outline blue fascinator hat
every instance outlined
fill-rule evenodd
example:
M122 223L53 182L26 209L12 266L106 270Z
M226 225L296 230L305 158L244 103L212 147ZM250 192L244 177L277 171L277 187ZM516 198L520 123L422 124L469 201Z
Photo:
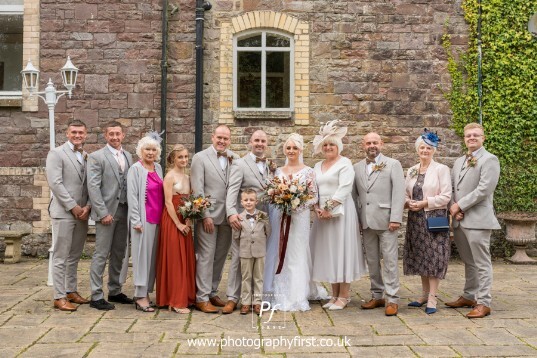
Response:
M430 131L426 128L425 127L424 132L421 136L421 137L426 144L435 148L437 148L440 141L441 141L436 132L434 132Z

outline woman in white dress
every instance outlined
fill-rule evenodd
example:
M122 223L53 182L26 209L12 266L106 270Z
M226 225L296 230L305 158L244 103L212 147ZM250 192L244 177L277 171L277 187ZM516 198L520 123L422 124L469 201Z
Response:
M311 235L312 265L312 280L317 281L330 282L332 287L332 298L322 307L331 310L341 310L350 302L350 283L368 273L361 240L358 218L351 194L355 175L352 163L349 159L340 155L343 148L342 139L347 131L346 127L337 128L336 121L332 121L321 127L320 134L314 138L314 153L322 152L325 159L314 166L320 201L315 207L316 217L313 224Z
M290 179L298 179L304 185L308 185L313 192L314 198L297 207L292 213L288 239L283 265L280 273L275 275L273 283L274 294L271 300L275 309L286 311L305 311L310 309L308 298L318 298L327 294L322 287L318 287L310 280L311 272L311 261L309 241L310 223L310 209L317 201L315 178L313 169L305 165L302 160L303 144L303 139L301 135L293 133L288 138L284 144L284 153L287 158L286 165L275 170L275 176ZM271 205L271 215L273 226L272 234L278 238L271 238L268 242L279 242L281 217L282 213ZM277 258L278 247L276 247L276 254L271 256ZM269 251L275 249L269 247ZM267 259L270 253L267 252Z

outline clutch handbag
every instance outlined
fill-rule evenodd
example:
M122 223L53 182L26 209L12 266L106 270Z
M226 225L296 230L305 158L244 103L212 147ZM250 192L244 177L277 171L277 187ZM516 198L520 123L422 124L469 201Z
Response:
M339 217L344 215L344 211L343 204L340 204L338 205L330 211L330 213L332 216L333 217ZM327 200L331 199L330 195L326 197L321 197L320 200L320 207L323 208Z
M443 217L428 217L427 220L427 227L428 231L433 232L448 232L449 230L449 221L447 216L445 217L441 216Z

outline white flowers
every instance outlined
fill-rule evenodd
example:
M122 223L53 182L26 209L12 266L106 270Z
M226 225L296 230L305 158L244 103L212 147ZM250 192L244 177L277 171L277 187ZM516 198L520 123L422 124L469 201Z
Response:
M291 185L289 188L289 191L292 193L296 193L298 189L299 188L295 185Z
M297 208L300 204L300 199L298 198L296 198L291 201L292 208L293 210Z

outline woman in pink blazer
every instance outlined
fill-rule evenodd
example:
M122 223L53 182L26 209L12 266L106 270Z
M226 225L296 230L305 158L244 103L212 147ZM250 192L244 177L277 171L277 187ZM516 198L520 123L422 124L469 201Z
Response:
M422 283L422 297L408 304L412 307L420 307L426 304L425 312L430 315L436 312L437 299L436 295L440 281L445 278L450 252L449 232L430 232L427 228L427 217L434 217L447 216L447 207L451 197L452 189L450 171L448 167L433 160L433 156L440 140L436 134L426 130L416 141L415 146L419 159L419 163L408 170L405 183L406 193L405 208L409 209L404 248L403 265L405 275L420 275Z

